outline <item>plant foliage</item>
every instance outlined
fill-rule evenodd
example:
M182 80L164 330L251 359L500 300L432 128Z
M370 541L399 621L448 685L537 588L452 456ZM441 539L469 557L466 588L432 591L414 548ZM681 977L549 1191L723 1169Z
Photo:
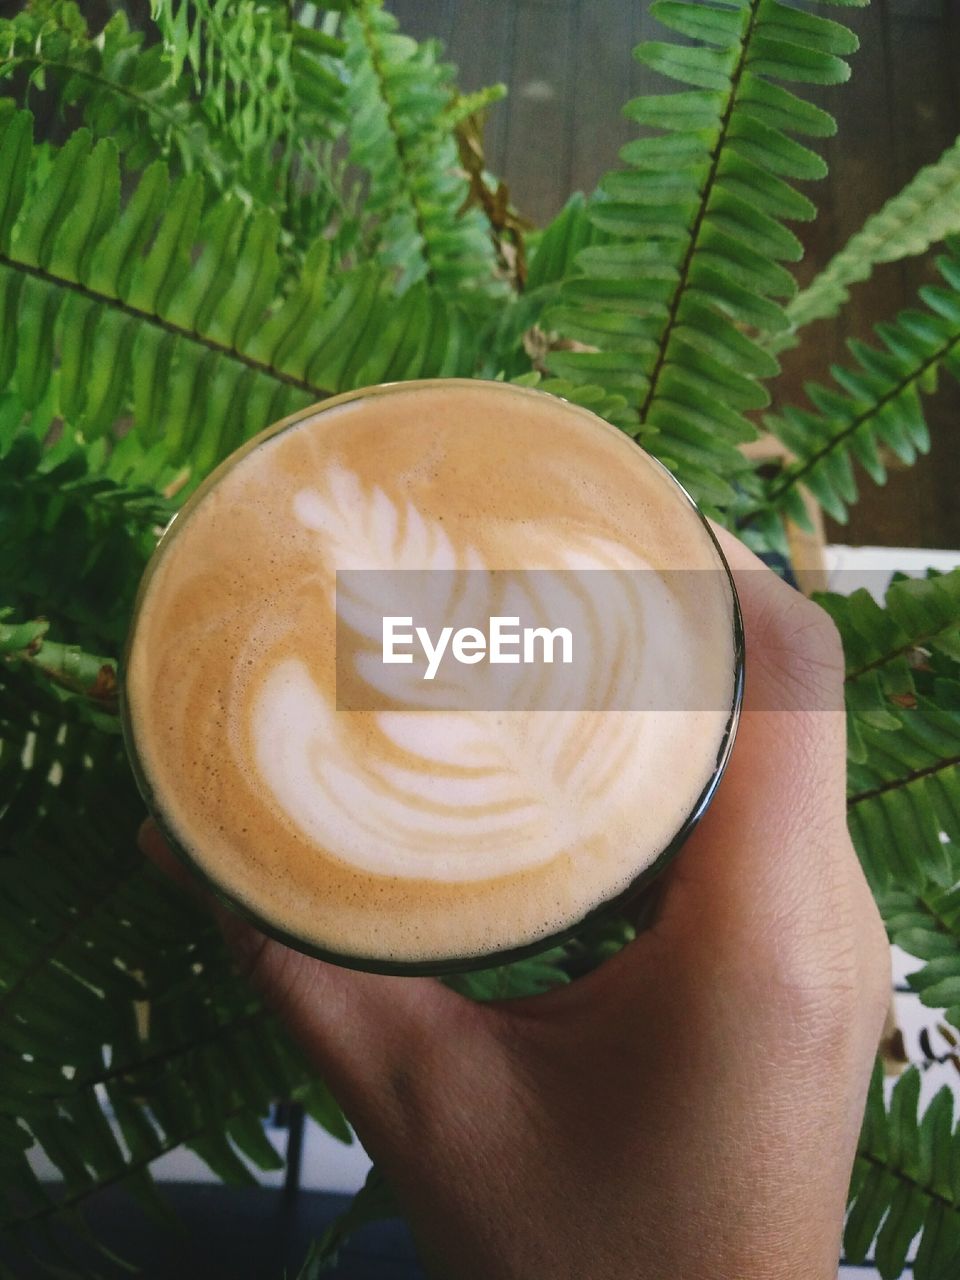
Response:
M400 290L422 279L448 293L495 286L493 249L482 215L474 208L457 215L465 197L454 135L449 122L456 99L451 67L440 62L437 42L419 44L398 32L396 19L375 5L359 4L344 23L350 84L346 95L351 159L371 175L364 211L378 222L375 247L382 262L397 269Z
M780 83L835 84L850 75L844 57L856 49L856 38L839 24L772 0L745 0L737 5L655 0L650 11L668 28L686 38L687 43L647 42L634 52L642 64L690 88L634 99L624 110L633 121L661 132L626 144L620 155L628 167L604 177L589 217L613 242L582 249L557 305L544 317L550 326L594 350L551 353L548 367L571 380L596 382L629 397L635 434L678 473L694 494L713 504L730 505L734 478L745 469L736 447L756 434L745 414L768 403L761 381L777 372L777 363L756 339L787 327L782 301L795 291L794 279L782 264L801 257L801 246L784 222L813 217L814 207L789 181L824 176L824 162L794 135L821 137L834 131L833 120Z
M948 1022L960 1027L960 863L957 840L960 820L960 569L949 574L893 582L882 607L864 590L847 597L818 597L836 621L844 642L849 735L848 812L850 831L892 940L925 964L907 979L925 1004L945 1009ZM859 1263L873 1247L876 1265L885 1279L900 1276L915 1234L922 1232L913 1267L916 1280L949 1280L960 1261L960 1136L954 1132L952 1094L942 1089L917 1123L919 1076L912 1068L898 1082L886 1111L879 1066L871 1090L854 1173L844 1246L847 1259Z
M11 113L0 137L0 189L7 188L0 221L0 362L25 413L43 405L46 414L67 421L89 442L132 418L141 447L159 446L169 464L189 463L202 474L262 424L342 389L383 380L465 372L470 368L469 339L460 313L424 282L395 297L386 271L369 262L330 281L328 242L318 239L307 254L298 283L288 295L281 292L277 220L269 210L251 211L235 195L212 201L198 172L173 181L160 161L149 165L123 203L116 146L107 138L95 143L88 129L77 129L41 177L41 152L32 146L30 113Z
M162 1153L187 1144L223 1179L241 1184L283 1160L261 1124L273 1100L295 1097L335 1135L351 1136L331 1097L233 970L217 934L134 851L141 811L117 731L115 675L136 586L158 532L209 469L260 428L309 403L370 382L445 375L503 377L583 404L650 447L716 515L762 549L782 546L784 518L804 519L803 490L839 519L856 496L855 466L882 483L888 450L907 464L928 446L921 399L960 365L960 245L948 240L936 259L942 282L920 290L920 305L877 327L877 344L852 344L850 362L807 388L808 407L768 406L777 353L814 317L832 313L875 263L918 252L956 229L956 146L885 206L801 295L790 270L802 251L790 224L814 217L814 203L795 186L826 172L815 146L835 125L803 90L846 80L856 40L844 26L790 0L655 0L649 7L669 38L640 45L637 60L679 86L626 104L639 133L595 192L574 196L547 226L532 231L483 160L482 119L501 89L463 95L437 41L413 42L377 1L154 0L146 27L141 6L119 6L102 30L71 0L30 0L0 24L0 259L0 1177L0 1274L77 1274L76 1249L91 1247L82 1208L102 1186L123 1185L149 1214L166 1212L149 1172ZM838 622L846 651L850 830L893 939L923 963L910 980L925 1002L960 1017L960 748L960 573L893 583L882 606L864 592L821 600ZM960 1196L952 1108L942 1094L917 1119L917 1073L906 1073L887 1106L875 1079L854 1176L846 1249L854 1260L873 1250L884 1277L899 1275L918 1229L917 1280L956 1275L960 1256ZM631 927L616 922L531 960L450 981L474 1000L532 993L577 976L629 941ZM352 1209L314 1248L303 1275L317 1274L359 1224L394 1208L378 1173ZM763 475L740 449L765 425L793 456ZM59 1185L38 1177L40 1155L62 1173ZM102 1270L117 1273L104 1241Z
M944 1086L918 1119L920 1074L912 1067L896 1083L888 1109L884 1104L881 1072L878 1065L870 1090L864 1125L851 1185L851 1204L844 1236L845 1255L852 1263L862 1262L876 1238L874 1259L883 1280L895 1280L903 1272L914 1235L922 1233L913 1266L914 1280L950 1280L960 1259L960 1132L954 1128L952 1092Z
M811 322L836 315L848 298L850 286L868 279L876 266L923 253L933 244L960 231L960 144L954 142L936 162L921 169L903 189L874 214L803 290L796 294L786 308L793 333Z
M892 321L875 327L881 346L855 341L849 343L853 363L831 367L833 386L810 382L805 389L813 408L786 407L782 412L765 415L765 424L796 455L769 487L765 497L767 519L777 510L807 526L799 485L809 489L826 512L841 522L858 495L853 464L858 463L875 483L884 483L887 471L881 451L885 448L903 463L911 464L929 449L929 434L923 409L922 396L934 390L940 370L960 376L960 256L960 245L951 239L947 252L935 260L942 283L920 287L919 296L925 308L905 310Z
M880 893L880 902L891 940L915 958L924 961L923 966L908 976L908 983L926 1006L946 1009L945 1018L954 1027L960 1026L960 876L960 849L954 842L944 846L943 857L950 869L951 879L947 887L931 878L915 875L913 888L892 888Z

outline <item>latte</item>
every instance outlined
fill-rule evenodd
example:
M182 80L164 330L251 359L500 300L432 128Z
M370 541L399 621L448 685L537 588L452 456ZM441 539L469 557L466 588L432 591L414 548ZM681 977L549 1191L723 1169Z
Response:
M588 412L542 393L493 383L453 380L393 385L338 397L268 430L225 462L189 501L164 537L141 586L124 675L124 729L144 794L171 840L223 893L275 932L308 949L372 968L452 967L545 942L628 890L677 842L712 792L732 738L741 676L736 603L727 569L703 519L668 473L621 433Z

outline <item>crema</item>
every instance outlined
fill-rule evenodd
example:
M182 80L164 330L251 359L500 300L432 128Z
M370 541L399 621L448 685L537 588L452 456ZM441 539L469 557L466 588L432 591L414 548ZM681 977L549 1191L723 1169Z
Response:
M707 527L680 487L632 441L588 412L543 393L491 383L451 380L377 388L329 401L267 431L222 465L189 502L163 538L141 588L124 676L126 732L148 800L174 842L223 892L270 928L308 948L363 964L451 964L535 944L562 932L628 889L673 843L711 785L729 740L737 692L736 604L729 576ZM496 670L483 655L459 662L451 647L428 681L414 660L383 664L383 619L431 619L423 634L473 630L496 615L550 624L559 610L572 636L568 661L521 660Z

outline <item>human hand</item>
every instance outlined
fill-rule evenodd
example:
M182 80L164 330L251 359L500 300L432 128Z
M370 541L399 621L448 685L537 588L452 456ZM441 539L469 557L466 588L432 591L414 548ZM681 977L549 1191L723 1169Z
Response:
M728 772L706 816L663 879L653 926L596 971L569 986L529 999L477 1006L433 980L380 977L337 968L290 950L218 906L227 940L323 1074L404 1206L432 1272L460 1280L601 1280L626 1276L654 1280L816 1280L835 1277L846 1194L871 1068L889 996L889 954L883 927L846 831L844 712L812 709L829 701L840 707L843 664L837 636L825 613L783 584L733 538L720 534L740 592L749 657L744 709ZM157 830L147 823L141 842L158 861L168 858Z

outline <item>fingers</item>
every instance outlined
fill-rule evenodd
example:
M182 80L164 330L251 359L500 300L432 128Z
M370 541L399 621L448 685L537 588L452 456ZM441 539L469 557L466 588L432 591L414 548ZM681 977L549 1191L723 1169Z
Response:
M845 792L846 764L842 650L834 626L823 611L780 580L731 535L717 531L735 579L743 616L746 647L745 696L739 730L727 771L710 809L667 874L655 933L677 948L692 945L712 963L719 963L724 946L743 964L786 970L795 963L798 984L806 981L807 972L830 965L845 978L859 931L873 929L874 909L846 829ZM643 964L642 949L634 953L636 964Z
M352 1116L376 1097L378 1106L389 1105L382 1086L392 1079L401 1093L409 1066L429 1056L431 1044L463 1038L474 1015L473 1007L435 980L383 976L354 971L308 957L267 936L207 891L170 849L152 820L141 827L139 842L144 853L190 893L204 900L215 916L227 942L243 970L316 1063Z
M780 823L783 835L789 827L806 829L828 822L845 831L845 720L843 708L843 651L836 628L826 613L776 576L731 534L716 530L733 573L743 616L746 650L746 675L742 720L730 767L731 784L721 787L750 820Z

